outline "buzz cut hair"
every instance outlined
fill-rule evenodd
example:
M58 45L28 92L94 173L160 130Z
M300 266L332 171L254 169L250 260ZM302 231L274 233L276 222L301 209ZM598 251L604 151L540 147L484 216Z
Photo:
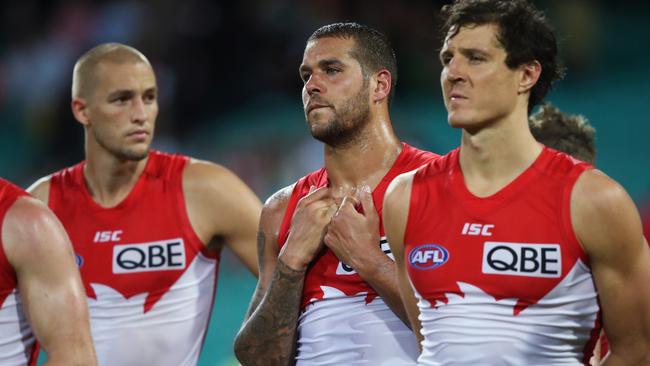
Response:
M97 82L97 68L101 63L106 62L121 64L124 63L144 63L150 66L150 63L144 54L132 47L121 43L103 43L92 48L82 55L76 62L73 70L72 89L72 98L91 98Z

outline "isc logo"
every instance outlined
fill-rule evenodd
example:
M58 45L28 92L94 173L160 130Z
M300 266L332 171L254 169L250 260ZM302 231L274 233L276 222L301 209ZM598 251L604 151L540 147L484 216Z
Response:
M482 236L493 236L491 231L495 226L492 224L465 223L462 230L461 235Z
M559 244L514 243L500 242L485 242L483 252L482 273L548 278L557 278L561 276L562 269L561 253Z
M185 247L181 238L162 241L136 244L117 245L113 247L113 257L112 270L114 274L168 270L181 270L185 268L186 258Z
M96 232L94 238L93 242L97 243L112 242L117 242L121 240L121 236L123 232L123 230L117 230L113 231L100 231Z
M411 267L422 270L434 269L446 263L449 258L449 252L443 247L436 244L424 244L412 249L409 254L409 262Z

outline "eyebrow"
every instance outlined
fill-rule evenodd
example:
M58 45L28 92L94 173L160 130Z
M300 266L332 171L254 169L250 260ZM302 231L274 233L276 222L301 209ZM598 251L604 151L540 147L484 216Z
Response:
M344 63L342 62L338 59L334 58L332 58L328 59L320 60L317 64L318 68L323 69L333 66L344 66ZM311 67L308 66L304 64L300 66L299 71L300 73L311 70Z
M127 96L130 97L134 95L135 94L133 90L125 89L121 89L112 92L108 94L107 99L110 100L114 99L114 98Z
M489 52L482 49L476 48L458 48L458 52L462 54L463 55L477 54L484 57L489 57L490 53ZM439 57L441 58L446 55L448 55L452 53L453 52L448 49L444 49L439 53Z
M108 94L107 99L111 100L117 97L122 97L124 96L131 97L137 93L134 90L130 89L118 89ZM157 87L154 86L147 89L142 94L157 93Z

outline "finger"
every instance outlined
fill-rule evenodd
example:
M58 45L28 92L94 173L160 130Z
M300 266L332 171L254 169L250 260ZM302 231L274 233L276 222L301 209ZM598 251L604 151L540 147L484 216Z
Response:
M368 185L363 185L359 191L359 196L364 213L366 216L376 214L376 210L375 207L374 202L370 188Z
M355 189L354 187L344 186L339 186L339 187L331 189L332 193L332 195L338 204L340 204L345 196L352 195L354 195Z
M331 203L333 204L328 205L327 213L326 214L330 219L337 213L339 208L337 204L335 203Z
M305 205L307 205L313 202L317 201L326 197L330 194L330 191L328 187L324 186L325 187L316 188L312 189L310 186L310 193L309 193L300 200L300 204Z
M358 204L357 199L351 196L346 196L341 203L341 205L339 206L337 214L344 211L354 212L356 213L355 205L357 205Z

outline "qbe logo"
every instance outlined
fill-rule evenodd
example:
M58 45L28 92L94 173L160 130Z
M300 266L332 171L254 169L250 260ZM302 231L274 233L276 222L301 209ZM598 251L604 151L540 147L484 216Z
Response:
M411 267L422 270L434 269L441 266L447 262L449 258L449 252L442 246L435 244L424 244L412 249L409 254L409 262Z
M512 275L519 276L550 278L560 278L562 270L562 258L559 244L514 243L502 242L485 242L483 251L482 272L488 274Z
M115 245L113 248L113 255L112 270L114 274L169 270L181 270L185 268L186 260L184 241L180 238L161 241L135 244Z

